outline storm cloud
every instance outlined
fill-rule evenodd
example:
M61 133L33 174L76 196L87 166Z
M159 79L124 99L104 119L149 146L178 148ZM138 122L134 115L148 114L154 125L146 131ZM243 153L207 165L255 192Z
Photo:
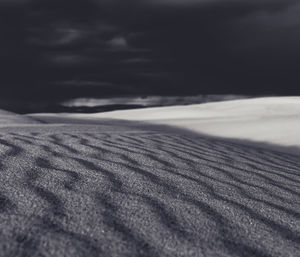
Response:
M167 95L172 94L240 93L247 94L297 94L300 80L297 73L300 66L300 15L300 5L298 1L286 0L181 0L132 0L127 1L113 0L78 0L74 1L66 0L0 0L0 62L1 70L0 83L4 95L26 98L65 99L80 96L134 95L155 94Z

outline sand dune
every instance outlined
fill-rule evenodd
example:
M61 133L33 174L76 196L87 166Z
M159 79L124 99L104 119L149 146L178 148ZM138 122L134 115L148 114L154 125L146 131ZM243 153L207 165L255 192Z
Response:
M7 126L21 125L30 124L36 124L41 123L36 120L29 117L28 116L20 115L10 112L4 110L0 110L0 127Z
M65 124L55 125L63 121L52 116L50 124L4 127L0 128L0 256L171 256L299 256L300 228L300 159L295 156L207 137L183 134L159 127L138 124L134 122L114 121L97 119L96 125L81 119L63 119Z
M161 124L174 126L198 133L225 138L248 140L256 142L261 142L286 147L279 150L300 154L300 132L300 97L271 97L267 98L261 98L229 101L195 105L153 108L132 110L117 111L105 113L89 114L65 114L63 117L79 118L88 120L102 118L110 118L139 121L146 121L152 124ZM57 115L47 114L46 118L57 117Z

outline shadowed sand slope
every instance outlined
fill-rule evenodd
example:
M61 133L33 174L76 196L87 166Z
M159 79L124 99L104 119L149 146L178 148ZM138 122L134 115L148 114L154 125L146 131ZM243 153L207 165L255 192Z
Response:
M6 126L10 126L22 124L35 124L39 123L38 121L29 117L24 116L9 112L8 111L0 110L0 127Z
M98 125L83 125L75 124L4 128L0 129L0 256L185 256L300 256L300 160L295 156L200 136L195 137L164 131L159 131L152 127L138 128L129 124L122 125L102 120Z

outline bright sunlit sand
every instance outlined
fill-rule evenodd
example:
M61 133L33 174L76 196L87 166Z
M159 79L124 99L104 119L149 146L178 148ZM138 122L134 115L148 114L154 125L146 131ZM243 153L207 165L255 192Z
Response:
M134 110L126 110L103 113L91 114L47 114L44 116L60 116L87 119L111 118L120 120L143 121L154 124L169 125L195 132L219 137L235 139L247 140L255 142L273 144L280 146L291 147L300 147L300 97L270 97L268 98L260 98L219 102L195 105L166 107L140 109ZM286 149L289 153L292 149ZM296 152L293 148L291 152Z

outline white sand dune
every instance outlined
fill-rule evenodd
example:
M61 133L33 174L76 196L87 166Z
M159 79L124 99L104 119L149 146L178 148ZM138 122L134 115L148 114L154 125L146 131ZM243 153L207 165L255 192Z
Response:
M300 97L270 97L268 98L262 98L228 101L195 105L166 107L117 111L104 113L90 114L73 114L63 115L69 117L86 119L105 118L110 118L137 121L145 121L157 124L170 125L185 129L199 133L226 138L248 140L273 144L281 146L296 147L300 147ZM51 114L47 116L56 116Z

